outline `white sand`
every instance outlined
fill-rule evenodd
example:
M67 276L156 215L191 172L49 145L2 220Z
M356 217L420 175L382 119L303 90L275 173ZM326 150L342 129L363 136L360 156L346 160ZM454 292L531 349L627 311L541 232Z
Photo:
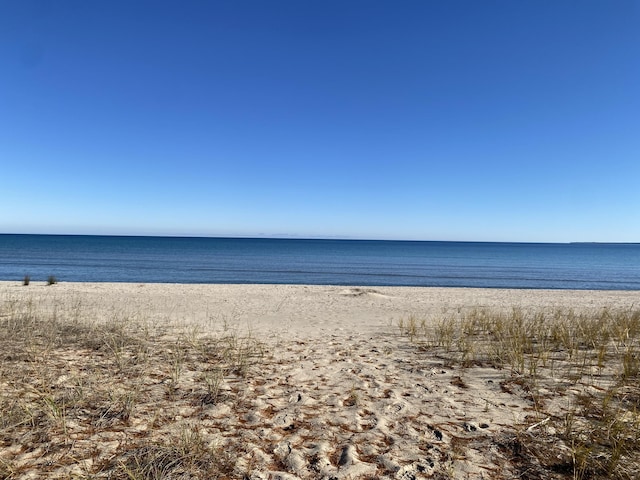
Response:
M0 281L0 300L29 297L41 308L78 308L97 319L136 317L152 321L198 325L202 330L236 329L241 332L249 332L266 343L271 354L242 386L242 402L216 404L206 408L175 404L175 422L197 422L198 428L219 445L241 439L244 455L238 459L238 469L247 468L252 479L377 478L412 479L443 475L458 478L509 478L514 472L496 446L501 436L536 421L534 406L514 385L504 389L506 372L488 368L459 369L446 367L439 360L417 350L397 329L397 320L413 315L430 320L450 317L473 308L550 310L569 307L579 311L638 306L640 292L519 290L448 288L309 286L276 285L204 285L63 283L52 286L33 283L28 287ZM231 380L225 388L235 389Z

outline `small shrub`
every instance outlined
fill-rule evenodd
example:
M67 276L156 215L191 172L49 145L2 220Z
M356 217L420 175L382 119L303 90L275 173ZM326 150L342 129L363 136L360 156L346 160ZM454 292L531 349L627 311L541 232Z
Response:
M58 281L56 277L52 275L50 275L47 280L47 285L53 285L57 283Z

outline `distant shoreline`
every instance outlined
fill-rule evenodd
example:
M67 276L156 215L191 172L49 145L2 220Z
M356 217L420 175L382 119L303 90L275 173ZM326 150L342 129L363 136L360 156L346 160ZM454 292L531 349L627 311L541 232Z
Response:
M183 239L225 239L248 240L274 240L319 241L327 240L363 242L400 242L423 243L456 243L479 244L550 245L640 245L640 242L581 241L566 241L562 242L554 241L480 240L445 240L423 239L381 238L352 237L344 236L320 236L274 235L200 235L178 234L173 235L167 234L148 235L140 234L108 234L74 233L26 233L4 232L0 236L19 236L84 237L117 238L150 238Z

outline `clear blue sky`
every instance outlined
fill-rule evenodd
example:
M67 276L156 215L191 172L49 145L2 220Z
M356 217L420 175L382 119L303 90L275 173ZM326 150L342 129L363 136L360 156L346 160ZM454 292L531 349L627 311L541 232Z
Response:
M640 241L640 1L621 0L387 1L272 1L0 0L0 232L204 235L281 235L442 240L558 241Z

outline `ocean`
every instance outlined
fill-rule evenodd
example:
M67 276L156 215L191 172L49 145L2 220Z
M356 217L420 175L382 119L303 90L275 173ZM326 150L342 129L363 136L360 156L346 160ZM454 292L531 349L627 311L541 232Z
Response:
M79 282L249 283L468 287L558 289L640 290L640 244L603 244L581 243L570 244L528 243L456 242L240 238L214 238L1 234L0 239L0 279L19 282L28 274L33 282L44 281L52 274L60 281Z

